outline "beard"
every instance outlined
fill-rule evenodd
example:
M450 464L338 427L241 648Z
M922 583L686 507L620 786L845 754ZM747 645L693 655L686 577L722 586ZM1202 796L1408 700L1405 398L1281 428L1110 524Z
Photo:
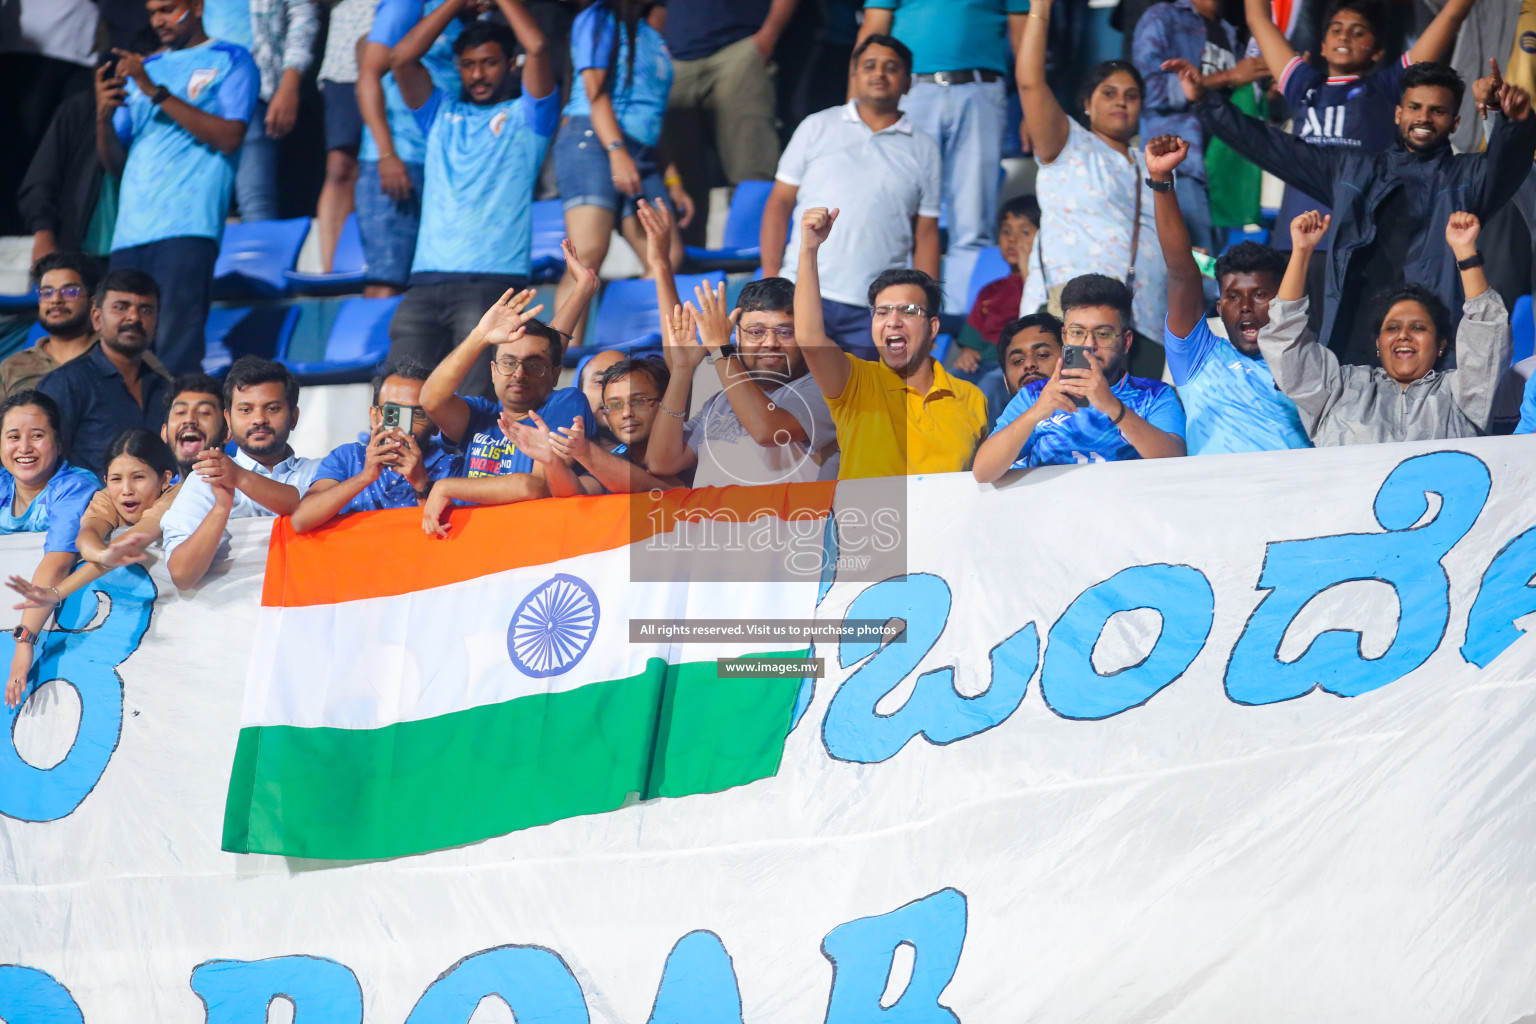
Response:
M142 355L150 346L149 336L142 329L136 327L123 330L114 331L110 338L105 331L101 336L101 341L103 345L123 355L130 356Z
M87 306L65 320L51 323L45 319L43 324L48 333L55 336L72 337L78 337L89 332L90 324L90 310Z

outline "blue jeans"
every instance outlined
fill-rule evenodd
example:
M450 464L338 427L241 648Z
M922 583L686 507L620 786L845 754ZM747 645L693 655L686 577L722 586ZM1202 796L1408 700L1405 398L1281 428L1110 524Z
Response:
M405 167L414 186L413 196L403 202L392 199L381 190L377 161L359 161L359 172L355 190L355 203L358 227L366 265L366 281L404 288L409 279L421 213L421 197L425 172L421 164L406 163Z
M944 312L966 314L965 299L969 279L980 250L995 243L1002 144L1005 129L1006 95L1005 81L944 86L929 82L915 83L901 105L916 126L938 141L943 164L942 195L947 217L948 239L944 288Z
M175 237L115 251L110 256L110 269L138 269L152 276L161 288L158 323L153 342L154 351L173 375L201 371L205 347L205 330L210 304L214 268L218 253L218 244L212 239L200 237Z
M278 140L266 136L265 121L268 103L258 100L253 111L241 149L235 184L235 193L242 222L249 222L275 219L278 215L276 171Z

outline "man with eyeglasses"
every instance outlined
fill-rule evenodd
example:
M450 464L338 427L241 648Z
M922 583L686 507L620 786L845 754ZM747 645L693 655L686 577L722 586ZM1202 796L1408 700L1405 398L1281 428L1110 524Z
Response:
M373 403L369 411L370 430L366 442L352 442L339 446L323 459L312 483L291 519L295 532L305 533L339 516L379 509L414 508L426 503L434 481L459 475L461 459L431 441L437 427L419 401L428 373L423 367L401 364L373 380ZM402 430L396 415L386 417L386 410L393 414L409 412L410 424Z
M933 278L919 270L893 269L880 273L868 287L867 296L872 319L870 331L879 360L862 359L837 347L825 329L820 292L818 250L832 232L839 210L808 209L802 219L798 277L795 290L795 328L801 351L831 413L841 454L839 480L968 470L988 423L988 401L977 386L954 377L930 354L939 329L940 287Z
M564 427L579 419L588 438L597 436L597 425L584 395L575 388L556 389L564 346L564 331L591 299L591 289L585 285L569 296L550 325L534 319L544 306L529 306L536 294L531 288L515 293L510 289L486 311L475 328L431 373L420 391L420 404L438 427L444 440L464 454L464 476L437 481L424 512L424 524L438 523L450 501L480 504L501 504L551 495L544 468L511 439L518 423L532 426L535 412L546 423ZM491 356L490 377L496 400L455 394L489 349Z
M31 268L31 279L38 296L38 322L46 333L34 346L22 349L0 362L0 399L11 393L34 388L43 376L88 351L95 340L91 317L92 298L99 275L93 260L81 252L55 252L38 259Z
M1160 381L1131 376L1127 371L1133 337L1131 291L1123 282L1103 275L1089 274L1072 279L1062 291L1064 344L1085 347L1086 366L1066 368L1067 352L1050 377L1026 385L1006 407L995 428L977 452L972 474L980 483L994 482L1011 468L1185 456L1185 414L1174 389Z
M782 277L750 282L741 291L735 311L727 316L724 284L714 292L696 288L698 337L670 337L663 351L673 370L645 456L651 472L677 474L694 471L693 486L754 485L836 479L839 464L836 433L829 409L796 343L793 314L795 285ZM723 388L709 398L692 418L685 421L694 369L708 357Z

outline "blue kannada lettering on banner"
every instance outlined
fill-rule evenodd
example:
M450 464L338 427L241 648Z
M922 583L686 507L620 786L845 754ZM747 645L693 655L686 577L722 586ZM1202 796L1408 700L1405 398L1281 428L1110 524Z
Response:
M648 1024L743 1024L743 1015L739 987L732 960L719 937L714 932L699 930L684 935L674 946L667 958Z
M823 940L822 952L833 965L834 975L825 1024L958 1024L959 1016L938 1001L958 967L967 928L967 900L957 889L947 888L885 914L855 920L835 927ZM889 981L898 945L908 944L915 950L911 974L904 989L890 1006L881 1005Z
M0 1019L10 1024L83 1024L83 1016L76 1002L66 988L50 975L34 968L15 965L0 965Z
M406 1020L406 1024L467 1024L483 997L496 994L507 1004L519 1024L588 1024L589 1017L582 990L564 959L551 950L537 946L508 945L477 952L460 960L427 988Z
M363 1000L360 984L351 969L333 960L316 956L291 955L253 961L223 959L206 961L194 968L189 984L204 1004L207 1024L266 1024L270 1004L277 998L286 998L292 1005L293 1024L362 1024Z
M1393 682L1422 665L1441 644L1449 618L1449 579L1440 561L1475 523L1492 487L1490 474L1484 462L1464 452L1442 451L1410 458L1399 464L1381 485L1374 503L1375 517L1385 532L1270 542L1257 588L1270 590L1253 612L1229 659L1225 680L1227 694L1238 704L1257 705L1298 698L1316 688L1341 696L1357 696ZM1364 658L1358 630L1332 629L1320 633L1301 656L1290 662L1280 660L1279 649L1289 626L1312 599L1340 583L1375 579L1393 586L1399 601L1399 618L1391 646L1377 658ZM1438 494L1441 506L1431 514L1428 494Z
M0 709L0 815L33 822L58 820L74 811L97 784L119 742L123 711L123 682L116 669L136 650L148 626L158 589L141 566L128 566L107 574L69 597L58 610L58 628L41 633L32 674L33 685L57 679L78 691L81 710L76 738L64 759L49 769L40 769L22 760L14 744L14 723L22 707ZM15 643L7 634L0 642L0 655L8 664ZM101 625L90 628L101 607L101 596L106 596L109 611Z
M1081 593L1050 629L1041 677L1042 694L1048 706L1063 718L1088 720L1105 718L1146 703L1151 697L1181 676L1203 648L1214 620L1214 593L1204 574L1188 565L1152 564L1128 568ZM1153 647L1138 663L1102 676L1092 664L1092 654L1109 620L1117 613L1149 608L1158 612L1163 622Z
M1004 722L1019 707L1038 662L1038 638L1033 622L1018 630L990 651L992 678L986 692L966 698L954 689L954 667L947 666L922 673L905 705L888 716L876 712L876 704L913 671L943 634L952 604L950 588L942 578L931 574L914 574L883 581L864 590L847 609L844 620L905 621L904 641L843 639L838 648L839 665L847 667L868 658L869 662L850 675L835 692L823 721L823 742L829 755L840 760L871 764L890 759L918 734L940 746L976 735Z
M1536 587L1531 586L1536 576L1536 527L1519 535L1496 554L1485 573L1476 599L1469 613L1465 638L1460 652L1467 662L1484 669L1525 632L1514 621L1536 611Z

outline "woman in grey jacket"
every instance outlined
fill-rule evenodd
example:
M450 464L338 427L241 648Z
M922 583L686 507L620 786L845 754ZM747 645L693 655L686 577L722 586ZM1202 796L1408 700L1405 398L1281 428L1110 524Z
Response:
M1476 216L1465 211L1451 214L1445 236L1456 258L1466 299L1456 339L1457 370L1438 371L1433 368L1449 344L1449 315L1438 299L1426 290L1412 285L1383 296L1376 324L1378 367L1341 365L1335 353L1319 344L1307 325L1306 277L1313 250L1328 228L1329 218L1311 210L1292 221L1293 251L1283 281L1270 307L1270 321L1257 336L1260 350L1280 389L1296 403L1304 427L1316 446L1474 437L1488 431L1497 383L1511 356L1512 336L1507 311L1498 294L1489 288L1475 244L1481 226Z

